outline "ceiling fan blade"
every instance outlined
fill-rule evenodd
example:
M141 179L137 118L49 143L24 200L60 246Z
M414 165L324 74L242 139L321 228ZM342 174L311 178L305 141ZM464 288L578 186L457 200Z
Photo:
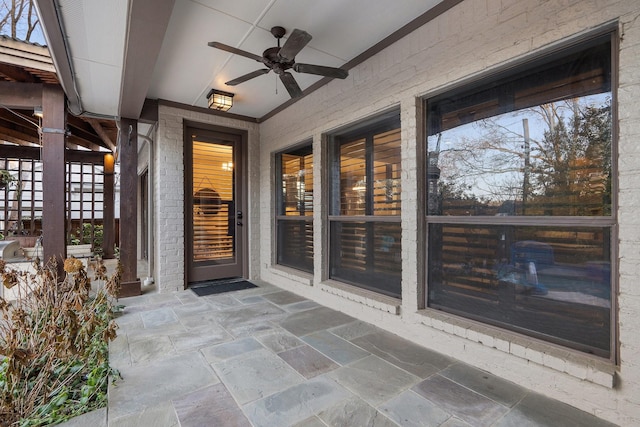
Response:
M291 73L286 72L282 74L281 73L280 78L291 97L292 98L296 98L302 96L302 91Z
M302 73L314 74L334 78L345 79L348 75L348 71L343 69L339 68L330 67L317 65L296 63L293 67L294 71Z
M257 70L229 81L224 84L231 86L234 86L249 80L267 73L271 70L269 69L260 69L258 70Z
M278 53L279 58L289 61L293 61L295 57L309 42L313 38L310 34L305 31L297 29L294 29L291 34L282 47Z
M255 60L259 62L264 62L262 57L240 49L222 43L216 42L208 42L208 46L212 47L231 53L239 55Z

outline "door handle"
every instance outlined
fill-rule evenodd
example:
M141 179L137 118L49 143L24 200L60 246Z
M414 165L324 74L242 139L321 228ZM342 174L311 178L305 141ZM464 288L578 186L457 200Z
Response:
M237 225L240 226L242 226L243 225L241 221L237 221Z

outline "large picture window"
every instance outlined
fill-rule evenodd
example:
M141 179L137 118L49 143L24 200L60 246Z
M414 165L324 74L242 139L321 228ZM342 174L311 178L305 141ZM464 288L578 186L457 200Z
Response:
M482 81L427 99L427 137L428 306L503 327L604 357L612 357L612 233L615 220L613 213L612 115L611 36L607 35L564 50Z
M331 173L330 242L330 277L348 283L383 294L401 298L401 280L400 171L400 122L398 113L394 112L353 129L331 136L330 169Z
M277 209L276 222L277 244L277 263L283 265L309 272L313 272L313 160L312 147L310 143L293 150L281 153L276 156Z

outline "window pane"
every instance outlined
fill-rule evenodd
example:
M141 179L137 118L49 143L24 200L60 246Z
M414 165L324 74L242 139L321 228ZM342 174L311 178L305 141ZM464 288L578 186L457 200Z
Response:
M373 215L400 215L400 142L400 129L396 129L391 131L380 134L374 136L373 161L373 178L374 182L373 195Z
M401 249L400 240L401 230L400 223L392 222L379 223L367 222L336 222L331 222L331 278L354 284L361 287L399 298L401 294Z
M276 223L277 244L276 251L278 264L287 266L309 272L313 272L313 225L312 221L313 211L313 157L311 144L305 144L304 146L278 155L277 162L279 168L276 179L280 183L277 187L278 215L291 217L287 219L278 219ZM292 217L307 217L308 219L299 220Z
M359 140L340 145L340 215L366 215L367 182L366 177L366 142L364 138Z
M277 222L278 236L278 264L284 265L309 272L313 272L313 224L311 221L299 220L280 220Z
M282 205L279 212L281 215L300 216L313 216L313 156L310 151L311 147L305 150L299 150L295 153L286 153L281 155L281 159L282 169L281 173L282 191Z
M578 349L607 357L610 353L611 273L610 228L582 227L567 228L559 227L490 226L444 224L430 224L429 229L429 305L534 336L541 337Z
M610 49L608 40L541 64L521 69L479 84L470 89L456 91L430 100L428 104L429 125L428 134L428 215L480 216L485 215L569 216L611 216L611 139L612 135Z

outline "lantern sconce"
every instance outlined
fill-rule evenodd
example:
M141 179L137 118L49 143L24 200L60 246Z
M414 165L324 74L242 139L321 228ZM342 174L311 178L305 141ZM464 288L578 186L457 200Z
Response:
M234 94L232 93L221 91L215 89L211 89L207 95L208 103L209 108L220 111L228 111L232 107Z

